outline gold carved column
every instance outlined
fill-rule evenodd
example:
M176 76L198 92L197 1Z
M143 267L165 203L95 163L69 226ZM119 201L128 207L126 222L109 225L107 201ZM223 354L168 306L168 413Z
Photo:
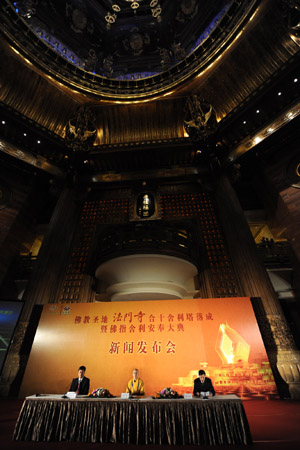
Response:
M42 305L49 303L55 303L59 301L58 295L60 286L62 282L74 235L78 220L80 208L76 200L76 193L75 189L69 188L64 188L58 200L49 225L48 231L45 237L39 253L38 258L31 277L23 297L24 303L24 307L15 333L14 340L9 351L1 376L0 383L0 395L16 395L24 373L29 355L31 343L38 321L39 310L41 310ZM40 304L40 308L36 307Z
M261 307L255 310L262 335L280 394L284 395L280 377L276 376L277 370L288 387L289 392L292 398L300 398L300 353L296 346L277 297L263 264L259 257L254 240L250 231L247 221L234 190L226 175L221 175L216 184L216 198L221 222L234 268L242 290L241 295L261 300Z

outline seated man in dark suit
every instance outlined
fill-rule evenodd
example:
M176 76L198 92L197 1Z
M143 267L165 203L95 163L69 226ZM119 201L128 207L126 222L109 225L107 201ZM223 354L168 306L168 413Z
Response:
M76 392L77 395L88 395L89 391L90 383L90 379L86 377L85 376L86 367L84 366L80 366L78 370L78 378L74 378L72 381L69 391L72 392Z
M198 375L199 373L199 378L194 379L194 387L193 392L194 396L205 398L207 398L211 397L215 395L215 391L212 382L210 378L206 377L206 374L204 370L199 370Z

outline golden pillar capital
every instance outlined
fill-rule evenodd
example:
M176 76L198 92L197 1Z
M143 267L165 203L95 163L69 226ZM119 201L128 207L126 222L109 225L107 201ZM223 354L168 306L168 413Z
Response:
M288 384L291 397L295 399L300 399L300 351L294 349L283 351L279 349L277 356L277 367L280 374L284 381Z

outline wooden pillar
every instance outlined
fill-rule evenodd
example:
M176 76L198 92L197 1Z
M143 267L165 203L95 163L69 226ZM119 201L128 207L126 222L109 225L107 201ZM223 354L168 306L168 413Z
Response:
M58 201L49 224L49 228L42 245L30 280L23 297L24 302L24 306L15 335L14 341L11 347L2 372L0 383L0 395L17 394L26 366L29 355L32 340L34 336L40 313L43 305L49 303L54 303L59 301L58 295L60 285L63 279L64 273L79 215L80 206L76 201L76 191L71 188L64 188ZM18 385L13 381L19 379ZM12 393L12 386L15 386Z
M221 174L216 187L216 198L221 222L234 268L242 290L241 295L261 299L262 307L256 309L258 322L279 390L284 395L282 388L279 384L276 375L277 370L284 381L288 384L289 392L292 398L300 398L300 353L297 349L292 335L286 321L277 297L267 273L259 257L254 240L249 228L247 221L234 190L226 176Z
M17 178L16 174L2 168L0 182L0 286L3 281L11 264L25 237L32 224L32 218L27 212L29 205L32 187L28 180L21 180Z

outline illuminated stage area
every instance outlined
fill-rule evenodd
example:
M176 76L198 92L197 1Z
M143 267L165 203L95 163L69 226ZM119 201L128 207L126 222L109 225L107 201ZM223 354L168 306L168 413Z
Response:
M300 399L300 170L299 147L300 111L300 1L242 0L96 0L1 0L0 5L0 47L3 64L0 73L0 395L20 399L37 394L61 395L68 391L81 365L85 366L90 391L108 391L117 398L130 386L133 369L138 369L147 396L155 396L166 389L191 396L200 369L205 371L218 395L236 395L245 403L259 400Z
M180 394L192 392L194 379L198 376L198 369L204 369L214 383L217 394L239 394L243 399L260 397L269 398L278 394L262 339L257 325L250 298L240 298L173 300L138 302L113 302L74 304L45 304L31 352L20 393L21 397L39 393L61 394L66 391L79 365L84 364L87 368L86 376L91 380L90 391L102 386L116 396L124 392L133 369L137 367L145 385L146 395L155 395L164 388L170 386Z

